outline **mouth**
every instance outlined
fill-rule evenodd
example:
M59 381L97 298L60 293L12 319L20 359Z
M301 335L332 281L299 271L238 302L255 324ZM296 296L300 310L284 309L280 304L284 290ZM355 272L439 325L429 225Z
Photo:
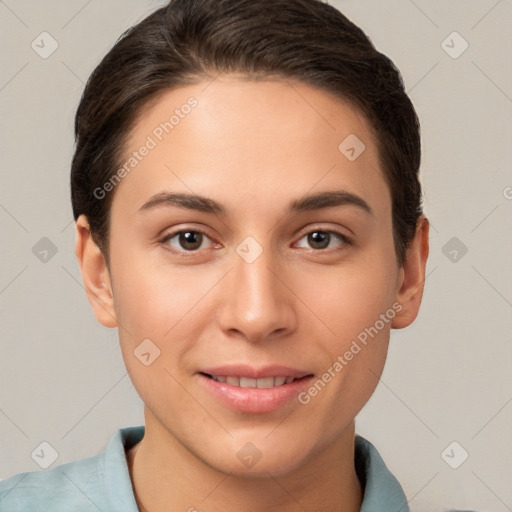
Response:
M310 382L313 378L314 374L279 366L269 367L259 370L246 366L227 367L208 369L198 372L199 380L215 401L233 411L244 413L268 413L279 410L286 405L299 404L297 399L298 395Z
M285 385L283 384L288 384L305 377L297 378L290 376L280 376L260 378L253 378L240 376L226 375L213 375L202 372L202 374L211 379L221 383L225 383L231 386L245 388L250 388L267 389Z

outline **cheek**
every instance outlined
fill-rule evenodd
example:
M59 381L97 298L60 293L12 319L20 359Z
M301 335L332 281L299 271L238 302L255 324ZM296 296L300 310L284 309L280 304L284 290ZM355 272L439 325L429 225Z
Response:
M179 386L173 378L176 374L176 364L187 351L192 339L197 339L199 326L197 322L189 322L202 307L200 300L206 293L209 279L195 279L192 274L149 262L136 259L136 254L113 263L113 289L122 355L135 387L145 403L157 405L159 393L170 394L176 397L175 402L176 407L186 407L186 401L181 395Z
M309 298L324 325L328 325L329 331L319 328L320 323L314 322L308 328L317 345L316 352L322 353L321 373L317 377L327 385L317 382L313 389L306 390L307 394L303 399L309 402L324 427L325 433L337 434L340 427L346 424L347 420L356 416L375 390L386 360L391 322L396 312L393 308L393 272L390 267L389 277L385 276L382 267L362 267L351 266L349 273L341 269L322 280L316 279L315 283L324 285L320 289L317 285L315 295L310 293ZM304 284L304 294L307 289L311 290L312 281L308 280ZM327 333L319 336L320 332Z
M311 272L303 279L299 289L296 294L303 297L305 301L329 329L333 337L341 341L354 338L367 327L373 326L382 314L392 307L394 301L397 275L397 267L386 260L374 261L370 264L354 263L319 270L316 274Z
M134 250L130 257L113 259L113 293L116 313L125 343L135 344L146 338L153 339L162 350L172 338L174 350L178 349L179 340L194 339L194 334L200 327L199 317L208 305L206 298L209 292L220 280L222 273L207 267L180 265L168 265L141 253L138 257Z
M326 356L323 362L324 371L334 375L325 398L329 395L334 403L348 404L354 415L373 393L383 369L387 353L391 323L396 313L394 307L396 282L398 270L392 253L390 257L382 257L382 250L359 260L326 270L319 271L317 276L311 275L303 282L302 289L310 304L325 325L329 328L325 336L318 336L318 322L314 322L315 326L311 326L312 334L316 333L317 342Z

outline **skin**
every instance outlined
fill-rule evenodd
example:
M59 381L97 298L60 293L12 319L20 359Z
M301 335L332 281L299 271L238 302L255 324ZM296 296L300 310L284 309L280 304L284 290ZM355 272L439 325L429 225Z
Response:
M403 328L415 320L421 301L428 249L428 221L421 217L404 266L398 266L392 235L391 196L380 165L372 129L359 112L337 98L305 84L266 79L258 82L234 75L227 75L167 92L148 105L132 130L126 154L140 147L156 127L193 95L200 103L116 187L111 213L110 257L109 266L91 237L88 221L83 215L76 222L76 252L88 296L98 321L106 327L118 327L122 354L133 383L144 402L146 437L127 454L135 494L141 511L184 511L194 507L199 511L359 511L363 493L354 468L354 418L371 396L384 367L391 328ZM401 304L401 311L305 406L294 399L272 413L254 414L234 411L221 404L201 384L197 371L207 366L244 363L259 367L274 363L307 370L319 378L360 334L395 304ZM219 202L228 210L225 216L168 205L138 211L152 196L165 191L199 194ZM352 204L288 213L288 203L309 194L343 189L362 198L372 210L371 214ZM143 365L134 355L135 348L147 337L162 351L150 366ZM367 147L352 163L337 148L349 134L355 134ZM252 236L264 250L254 262L248 264L235 250L247 236ZM179 231L195 230L206 234L199 248L188 252L178 237L162 239ZM249 441L258 448L262 458L252 467L245 467L236 454ZM334 231L352 240L349 244L333 235L324 246L307 234Z

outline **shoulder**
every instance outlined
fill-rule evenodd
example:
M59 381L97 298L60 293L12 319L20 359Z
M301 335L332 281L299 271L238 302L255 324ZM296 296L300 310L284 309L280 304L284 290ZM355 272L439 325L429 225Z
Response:
M85 512L93 511L116 512L117 510L125 512L137 511L125 456L125 449L142 438L145 427L128 427L115 432L104 451L98 455L62 464L50 470L33 471L16 474L0 482L0 512L45 511L51 510L55 512L74 510Z
M368 440L356 434L355 441L355 460L356 470L362 486L364 490L363 501L360 512L382 512L386 511L395 512L397 511L406 512L410 511L406 497L400 484L396 478L387 467L376 447ZM478 512L473 510L445 509L448 512Z
M101 481L100 476L103 472L103 456L97 456L62 464L50 470L31 471L17 474L5 480L0 482L0 511L11 512L26 510L61 510L60 506L77 507L85 511L92 510L86 502L88 496L94 497L100 491Z

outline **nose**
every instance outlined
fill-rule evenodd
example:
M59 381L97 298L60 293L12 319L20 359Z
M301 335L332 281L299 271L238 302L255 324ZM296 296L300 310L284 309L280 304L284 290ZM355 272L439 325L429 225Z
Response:
M293 294L286 282L285 272L270 249L264 249L260 255L253 261L247 260L234 251L232 262L234 267L225 280L221 293L220 305L217 309L217 319L222 330L232 335L236 332L240 336L252 342L257 342L285 336L295 329L297 320L293 302Z

